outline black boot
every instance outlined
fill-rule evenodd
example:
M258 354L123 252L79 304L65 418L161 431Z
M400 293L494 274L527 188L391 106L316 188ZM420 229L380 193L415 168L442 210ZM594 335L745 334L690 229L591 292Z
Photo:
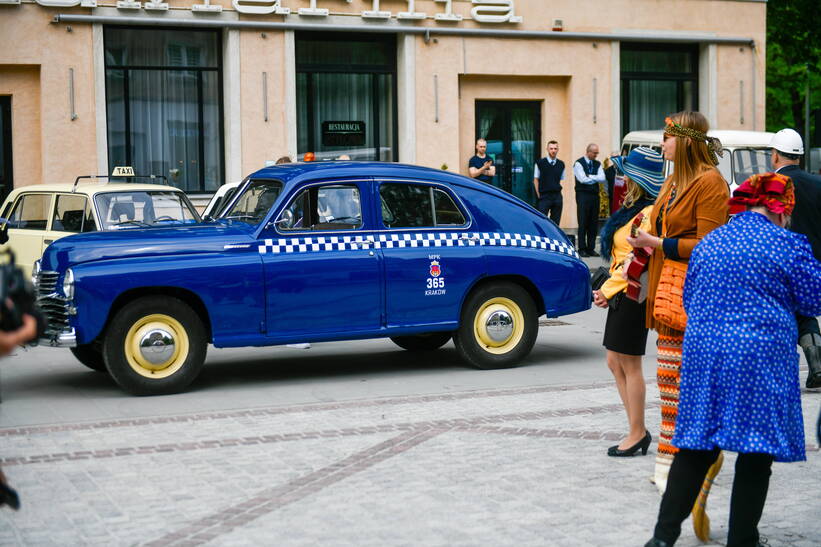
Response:
M646 543L644 547L672 547L673 544L666 542L655 537L654 536L651 540Z
M817 388L821 387L821 337L815 334L807 334L802 336L799 342L804 352L809 368L806 384L806 388Z

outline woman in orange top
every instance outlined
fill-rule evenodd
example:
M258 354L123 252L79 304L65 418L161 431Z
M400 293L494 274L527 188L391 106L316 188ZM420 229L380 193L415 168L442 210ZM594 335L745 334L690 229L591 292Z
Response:
M677 449L670 443L674 434L677 411L683 332L654 320L654 302L664 259L687 263L694 247L709 232L728 221L729 186L716 167L718 163L718 155L722 155L721 142L706 135L710 125L700 112L685 111L674 114L667 118L662 147L665 159L674 162L674 171L667 179L650 214L650 232L639 231L637 237L627 239L635 247L650 247L654 249L649 265L646 325L658 332L658 360L657 377L661 400L662 422L656 461L655 482L660 492L664 491L670 466Z

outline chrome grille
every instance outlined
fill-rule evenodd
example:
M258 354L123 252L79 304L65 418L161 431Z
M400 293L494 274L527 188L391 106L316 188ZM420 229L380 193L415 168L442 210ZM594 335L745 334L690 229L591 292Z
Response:
M70 303L63 297L56 294L56 290L59 273L50 271L42 271L38 273L37 279L38 283L37 288L37 303L39 307L46 316L48 321L48 325L46 331L46 338L55 338L58 334L69 330L69 313Z
M51 271L42 271L38 273L37 279L38 281L37 285L38 287L37 292L39 297L43 297L48 296L56 292L57 283L60 273Z

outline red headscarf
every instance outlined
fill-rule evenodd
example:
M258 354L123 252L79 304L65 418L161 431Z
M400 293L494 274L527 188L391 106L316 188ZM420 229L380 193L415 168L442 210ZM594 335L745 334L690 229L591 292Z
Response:
M794 209L795 203L794 187L792 181L789 177L779 174L769 172L757 175L753 175L742 183L733 193L733 197L729 201L729 214L735 214L741 212L750 207L765 206L771 213L790 215Z

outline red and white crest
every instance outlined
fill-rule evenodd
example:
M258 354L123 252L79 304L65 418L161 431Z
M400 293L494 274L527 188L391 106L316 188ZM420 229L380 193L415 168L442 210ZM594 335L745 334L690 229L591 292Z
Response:
M441 269L438 261L434 260L433 260L430 265L430 275L433 277L438 277L441 273Z

